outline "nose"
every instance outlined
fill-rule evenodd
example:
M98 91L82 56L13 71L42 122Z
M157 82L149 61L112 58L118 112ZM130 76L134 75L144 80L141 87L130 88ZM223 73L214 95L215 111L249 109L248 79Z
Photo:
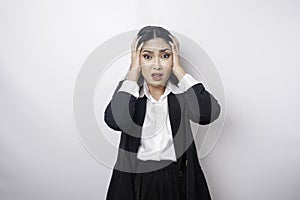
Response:
M160 63L160 59L157 57L156 56L155 61L153 64L153 68L159 70L162 68Z
M156 65L158 64L154 64L153 67L153 69L157 70L161 70L162 68L160 64Z

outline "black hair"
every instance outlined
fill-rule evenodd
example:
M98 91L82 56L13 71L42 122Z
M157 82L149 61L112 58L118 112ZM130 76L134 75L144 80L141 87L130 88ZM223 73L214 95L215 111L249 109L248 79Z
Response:
M158 26L146 26L139 30L139 31L137 34L138 38L140 35L141 37L138 42L137 47L138 48L142 42L145 42L152 39L156 38L160 38L164 39L169 45L169 41L172 42L172 38L169 35L169 34L172 35L170 32L162 27Z
M171 37L168 35L172 35L169 31L162 27L158 26L153 26L149 25L142 28L141 28L137 34L138 37L141 36L136 47L137 48L139 47L141 43L156 38L160 38L164 39L169 45L169 41L172 42L173 42ZM170 75L169 80L173 83L177 85L178 81L179 82L176 76L172 73L171 72L171 77ZM138 81L138 85L141 86L142 86L143 82L144 79L142 75L141 75Z

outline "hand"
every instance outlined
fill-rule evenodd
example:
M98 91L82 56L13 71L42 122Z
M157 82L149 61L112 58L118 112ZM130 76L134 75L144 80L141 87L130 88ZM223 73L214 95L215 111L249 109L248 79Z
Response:
M141 37L136 36L133 41L131 45L131 63L130 68L127 74L127 79L130 80L135 81L137 82L141 74L140 57L140 52L142 47L144 43L143 41L137 49L137 46L138 42Z
M171 45L173 56L173 69L172 67L173 72L178 79L180 81L186 73L182 66L181 67L180 61L179 46L179 42L175 36L169 34L169 35L173 41L168 43Z

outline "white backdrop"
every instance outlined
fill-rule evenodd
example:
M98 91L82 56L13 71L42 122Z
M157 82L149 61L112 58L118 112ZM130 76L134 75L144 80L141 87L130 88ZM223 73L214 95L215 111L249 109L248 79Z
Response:
M77 135L73 119L72 100L75 80L80 69L87 56L98 46L113 35L139 28L145 25L160 25L164 27L189 36L203 48L214 62L223 82L226 96L226 117L222 135L213 151L201 161L214 200L300 200L300 130L298 113L300 109L299 71L300 21L299 2L294 0L208 1L145 1L141 0L121 1L82 1L77 0L43 1L13 1L1 1L0 8L0 169L0 200L86 200L95 200L104 199L112 169L103 166L87 153Z

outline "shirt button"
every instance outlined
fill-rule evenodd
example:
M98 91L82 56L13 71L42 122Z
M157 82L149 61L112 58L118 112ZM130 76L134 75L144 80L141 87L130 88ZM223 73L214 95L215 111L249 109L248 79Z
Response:
M178 175L179 177L183 177L183 171L181 170L179 170L179 174Z

